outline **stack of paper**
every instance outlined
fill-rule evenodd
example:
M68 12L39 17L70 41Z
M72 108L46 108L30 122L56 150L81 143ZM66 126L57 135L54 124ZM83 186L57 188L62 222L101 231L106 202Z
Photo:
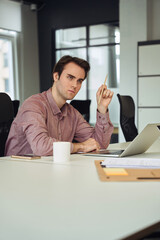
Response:
M107 158L100 164L105 167L110 167L115 168L113 167L120 168L118 167L123 168L160 168L160 159L156 159L142 158L111 158Z

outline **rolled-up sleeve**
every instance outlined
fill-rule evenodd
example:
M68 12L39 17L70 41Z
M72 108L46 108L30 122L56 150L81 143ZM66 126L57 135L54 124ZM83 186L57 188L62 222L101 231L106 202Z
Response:
M111 136L113 132L114 127L113 126L113 125L110 120L109 115L109 110L106 114L102 114L97 111L97 121L95 126L95 130L94 137L99 143L102 149L103 148L107 148L110 142Z

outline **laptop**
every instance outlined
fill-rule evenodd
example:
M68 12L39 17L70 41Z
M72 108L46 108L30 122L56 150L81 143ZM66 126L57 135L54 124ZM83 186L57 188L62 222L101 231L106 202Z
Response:
M131 142L129 144L125 150L108 150L102 149L99 151L94 151L86 153L83 155L92 156L113 157L123 157L130 156L143 153L160 137L160 123L156 124L149 124L143 129L141 133L137 135L135 139Z

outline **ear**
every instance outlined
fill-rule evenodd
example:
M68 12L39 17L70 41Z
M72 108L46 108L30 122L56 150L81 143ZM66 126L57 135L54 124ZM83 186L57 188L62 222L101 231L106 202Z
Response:
M59 80L59 76L58 72L54 72L56 73L53 73L53 78L55 82Z

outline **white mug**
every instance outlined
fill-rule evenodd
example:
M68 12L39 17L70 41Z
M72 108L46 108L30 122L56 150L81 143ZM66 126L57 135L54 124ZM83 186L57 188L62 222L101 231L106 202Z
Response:
M56 162L65 162L70 160L70 155L71 143L69 142L54 142L53 145L53 161Z

